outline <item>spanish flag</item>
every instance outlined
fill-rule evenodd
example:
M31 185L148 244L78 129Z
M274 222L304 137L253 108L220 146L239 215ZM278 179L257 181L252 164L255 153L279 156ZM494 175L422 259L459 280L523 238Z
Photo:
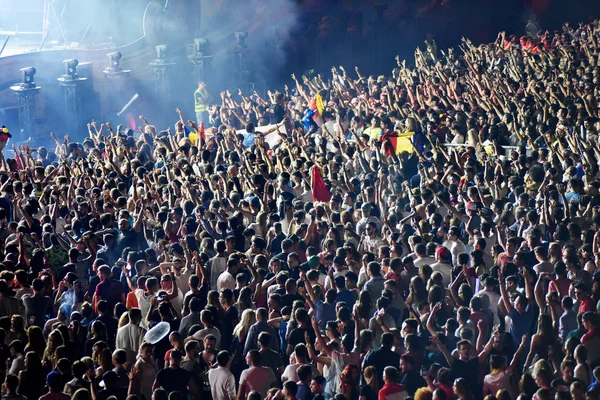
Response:
M388 141L393 149L395 154L398 155L405 151L409 153L413 153L414 149L410 141L415 137L415 132L406 132L402 133L392 133L388 135L384 135L383 141ZM388 147L388 156L390 151Z

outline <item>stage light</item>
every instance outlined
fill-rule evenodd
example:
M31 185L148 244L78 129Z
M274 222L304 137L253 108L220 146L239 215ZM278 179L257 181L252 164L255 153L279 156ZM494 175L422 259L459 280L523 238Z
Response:
M155 47L156 56L157 60L165 60L167 56L168 52L168 46L163 44L164 45L160 45L156 46Z
M202 38L195 38L194 41L194 50L197 55L204 55L209 52L208 51L209 42L208 39Z
M22 79L20 86L23 87L29 88L33 88L35 87L34 76L36 73L36 69L33 67L28 67L20 69L21 75L21 81Z
M77 59L68 59L63 61L64 66L65 68L65 72L63 76L64 78L71 79L76 79L77 77L77 67L79 63Z
M236 40L236 45L240 47L245 47L245 42L248 36L248 32L240 31L241 32L236 32L235 31L234 36Z
M113 52L107 54L110 60L110 66L107 68L112 71L119 71L121 70L120 61L122 58L122 54L119 52Z

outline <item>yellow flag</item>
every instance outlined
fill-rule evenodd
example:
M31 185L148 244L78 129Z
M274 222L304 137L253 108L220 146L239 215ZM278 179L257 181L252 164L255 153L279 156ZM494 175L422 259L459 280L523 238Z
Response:
M315 99L317 110L320 116L321 115L322 115L324 110L324 106L323 99L320 93L317 93L315 97Z

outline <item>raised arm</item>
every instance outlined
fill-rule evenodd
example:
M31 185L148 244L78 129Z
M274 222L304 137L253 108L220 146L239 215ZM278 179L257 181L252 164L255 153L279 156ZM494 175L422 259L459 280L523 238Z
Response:
M434 326L434 322L436 317L437 312L441 309L442 304L440 303L436 303L432 309L429 316L427 320L427 328L433 337L434 336L438 333L437 332Z
M502 301L507 312L508 313L510 313L513 309L508 292L506 289L504 279L504 275L500 268L498 272L498 276L499 278L501 295Z
M449 365L452 366L453 362L454 362L455 358L447 348L444 344L441 343L441 342L437 336L433 335L430 339L432 343L436 345L440 351L444 356Z
M521 355L525 348L527 344L528 339L528 335L522 335L522 340L508 367L509 369L513 369L518 363L520 359Z

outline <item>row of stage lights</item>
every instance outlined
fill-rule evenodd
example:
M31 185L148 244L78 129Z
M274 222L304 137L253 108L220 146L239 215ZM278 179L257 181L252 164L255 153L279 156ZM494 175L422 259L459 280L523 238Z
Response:
M199 38L194 40L194 48L192 53L187 56L192 61L202 58L213 58L208 55L210 44L207 39ZM37 70L33 67L20 68L21 76L21 82L19 86L24 89L35 88L34 76ZM69 59L63 61L65 72L61 77L64 80L78 80L77 67L80 62L76 59ZM104 73L117 73L122 71L120 64L123 55L119 52L112 52L107 54L110 61L109 66L104 69ZM232 50L235 54L247 50L246 40L248 36L248 32L235 32L234 37L236 42ZM156 58L155 64L164 64L167 57L168 50L168 46L163 44L155 46Z

